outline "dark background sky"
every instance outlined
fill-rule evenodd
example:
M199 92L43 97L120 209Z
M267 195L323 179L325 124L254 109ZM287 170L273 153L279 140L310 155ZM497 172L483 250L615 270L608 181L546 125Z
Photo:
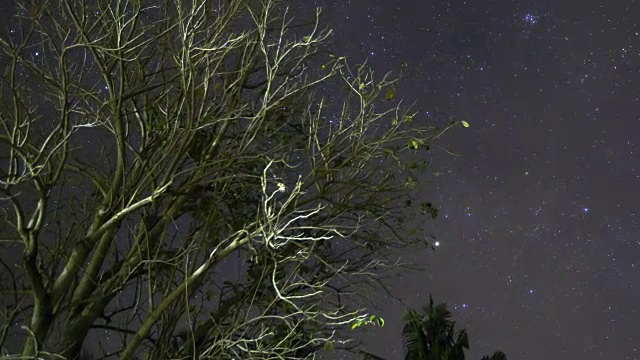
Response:
M386 327L371 329L366 341L368 351L396 360L402 355L401 331L404 306L422 308L431 292L437 302L446 301L461 326L468 329L472 346L467 358L475 359L501 348L510 360L557 359L640 359L640 230L638 223L640 195L640 37L640 1L589 1L461 1L303 0L299 4L324 7L323 20L335 30L332 38L336 52L356 63L366 58L379 76L406 63L403 79L395 95L422 109L417 120L427 122L444 115L468 121L472 127L447 133L440 145L460 156L435 151L434 171L443 174L423 187L423 199L434 203L441 210L438 221L425 224L426 229L437 236L440 244L436 251L405 255L409 259L428 265L427 271L401 277L391 289L405 304L380 297L378 314L386 319Z
M436 301L446 301L460 324L468 329L471 342L470 360L502 348L510 359L640 359L640 231L638 224L640 193L640 1L472 1L422 1L316 1L335 30L336 51L357 62L367 57L377 74L408 65L396 96L418 103L422 122L443 114L467 120L472 128L453 131L439 144L462 156L456 157L440 151L433 166L444 175L424 187L424 198L440 207L440 220L425 225L442 243L435 252L407 256L428 265L428 271L401 278L392 290L411 308L423 307L431 291ZM381 302L380 314L388 321L384 329L372 329L367 341L369 350L390 359L399 358L403 349L400 341L402 305L389 299Z

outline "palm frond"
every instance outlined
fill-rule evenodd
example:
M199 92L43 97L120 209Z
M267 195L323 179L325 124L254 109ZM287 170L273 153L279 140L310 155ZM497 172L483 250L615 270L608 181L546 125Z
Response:
M490 356L485 356L480 360L506 360L506 354L501 351L496 351Z
M426 359L427 355L429 352L429 342L422 326L423 322L420 315L413 310L409 309L404 314L403 318L406 322L402 332L402 336L404 344L405 355L404 360L421 360Z

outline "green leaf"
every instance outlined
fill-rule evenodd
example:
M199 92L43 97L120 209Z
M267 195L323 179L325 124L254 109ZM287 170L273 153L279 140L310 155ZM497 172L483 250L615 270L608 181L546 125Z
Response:
M421 203L420 205L420 209L423 215L429 214L434 220L436 218L438 214L438 210L429 202L425 202L427 203Z
M461 120L461 122L463 126L463 127L467 128L471 127L470 126L468 122L463 120L462 122Z
M333 351L335 348L335 344L334 346L333 342L329 341L330 342L326 342L323 347L324 347L324 350L329 351Z
M375 315L371 315L369 319L370 322L373 322L375 320L376 316Z
M387 90L385 97L386 100L390 100L394 98L395 93L393 89L388 89L390 90Z
M405 115L404 117L403 115L402 122L410 123L413 122L414 118L414 116L412 115Z
M424 145L424 141L421 139L419 139L413 138L409 140L408 146L410 149L417 150L419 146L420 145Z
M365 84L363 83L362 82L359 86L359 90L363 90L365 88Z
M383 318L379 317L375 320L377 320L379 326L382 327L384 326L385 322Z
M416 188L418 184L416 180L411 176L409 176L406 181L405 183L405 187L411 190L415 189Z
M155 129L159 131L163 131L168 129L168 124L167 120L161 117L159 117L156 122L154 126Z
M305 42L309 42L311 39L311 37L309 36L304 36L303 39Z
M353 330L359 326L361 324L358 322L356 322L352 324L351 329L352 330Z

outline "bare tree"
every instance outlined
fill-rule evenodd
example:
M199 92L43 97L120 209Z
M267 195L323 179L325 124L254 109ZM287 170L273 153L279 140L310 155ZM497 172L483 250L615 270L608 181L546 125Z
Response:
M50 356L77 360L88 337L98 334L105 358L131 359L144 354L149 358L282 359L310 358L319 348L349 347L346 329L369 318L360 298L384 287L383 276L399 264L387 256L392 248L426 244L425 235L410 226L415 214L437 215L431 204L411 204L418 172L427 170L419 152L457 122L440 129L414 121L415 113L401 107L394 93L396 81L389 73L376 81L365 65L350 66L345 59L321 51L331 33L319 25L320 10L308 26L294 27L288 7L278 0L166 0L163 5L147 6L140 0L35 0L17 3L16 24L0 37L4 67L0 116L0 159L2 262L2 348L28 358Z

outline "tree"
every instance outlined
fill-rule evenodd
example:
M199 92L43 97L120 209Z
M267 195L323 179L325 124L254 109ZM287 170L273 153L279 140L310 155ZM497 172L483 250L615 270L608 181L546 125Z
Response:
M432 297L430 296L428 305L424 307L422 315L411 309L406 310L403 318L406 323L403 329L402 335L404 340L405 354L405 360L420 360L424 359L433 360L464 360L464 350L469 348L468 336L465 330L455 331L455 322L450 320L452 315L444 303L439 304L435 306Z
M412 203L418 180L429 169L421 151L458 122L451 122L442 129L426 123L394 96L397 77L387 74L377 80L365 64L353 66L345 59L322 51L331 32L319 25L320 10L309 26L292 27L290 11L278 0L235 0L165 1L162 6L147 6L140 0L37 0L17 3L16 27L0 36L0 48L4 58L0 111L0 203L4 211L0 226L6 249L0 257L3 270L0 345L5 353L18 352L28 358L54 353L77 360L88 335L99 330L106 341L104 352L125 360L144 355L149 359L171 358L309 358L320 348L348 347L348 325L368 317L360 301L371 285L380 290L384 276L399 265L390 258L390 249L426 244L425 235L411 226L416 216L436 217L433 205Z
M469 342L467 333L465 329L455 330L455 322L451 320L452 316L445 303L435 304L430 294L428 305L424 307L422 314L410 309L405 312L404 318L406 322L402 333L405 345L405 360L465 360L465 349L469 349ZM506 360L506 355L500 351L496 351L491 357L484 356L481 360Z
M412 309L407 309L403 317L405 324L402 331L405 353L404 360L465 360L465 349L469 349L469 342L467 333L465 329L455 330L455 322L451 320L452 316L445 303L435 305L431 295L428 304L423 308L423 312L419 313ZM499 350L490 356L484 356L481 360L506 360L506 355ZM384 359L368 352L360 350L364 360L384 360Z

